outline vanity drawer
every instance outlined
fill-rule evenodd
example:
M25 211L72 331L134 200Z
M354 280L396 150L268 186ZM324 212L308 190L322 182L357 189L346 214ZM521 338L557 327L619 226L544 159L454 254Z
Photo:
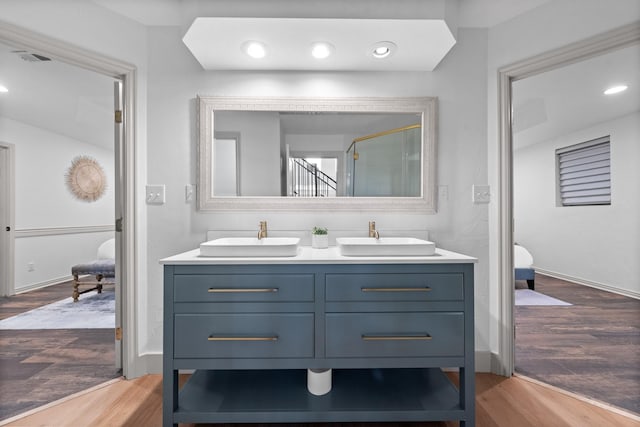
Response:
M326 301L333 301L460 301L464 299L463 288L463 274L451 273L410 273L402 274L379 273L375 274L326 274Z
M326 358L346 357L423 357L436 356L451 357L464 355L464 314L460 312L439 312L435 313L330 313L326 315Z
M281 358L314 357L314 317L313 313L279 314L266 313L254 314L247 314L176 314L174 320L175 333L174 346L174 357L179 358Z
M175 275L174 301L178 302L273 302L314 301L314 274L208 274L206 275Z

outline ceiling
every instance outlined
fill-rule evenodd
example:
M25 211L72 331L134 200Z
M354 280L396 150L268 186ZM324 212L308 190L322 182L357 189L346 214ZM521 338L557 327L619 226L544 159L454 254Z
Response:
M514 122L517 144L526 144L583 127L634 111L638 111L640 64L638 47L634 47L579 63L517 82L514 87ZM13 48L0 45L0 83L9 86L10 93L0 94L0 115L7 117L96 145L113 148L113 79L55 61L29 62L12 52ZM510 0L460 0L460 23L464 26L491 26L545 3L541 0L514 1ZM161 24L175 24L183 0L93 0L96 4L112 9L146 25ZM601 94L608 81L625 80L631 89L614 97L605 97Z
M0 93L0 116L6 117L60 134L87 143L112 149L114 142L113 132L114 88L114 79L57 61L33 61L33 56L26 60L21 57L25 53L12 53L18 49L0 44L0 83L8 87L9 93Z
M559 135L564 135L591 125L611 120L640 110L640 48L635 45L514 82L512 91L513 113L514 148L521 148L534 143L546 141ZM603 95L604 90L612 86L624 84L630 87L626 91L613 95Z
M415 70L432 71L454 45L456 41L445 21L441 19L345 19L200 17L196 18L182 40L205 70L300 70L379 71L411 71ZM258 41L266 45L266 57L257 59L251 57L243 51L242 46L249 41ZM333 48L332 54L324 59L313 58L310 47L316 42L329 42ZM378 42L393 42L391 54L381 60L373 56L374 48Z
M179 26L184 25L185 10L189 9L189 0L91 0L95 3L114 12L147 26ZM511 19L550 1L551 0L458 0L457 23L458 27L472 27L489 28ZM315 0L318 5L322 4L322 0ZM301 4L305 0L295 0ZM234 0L237 4L242 0ZM308 4L314 1L307 1Z
M456 27L491 27L541 5L549 0L434 0L427 2L420 0L373 0L271 1L268 8L254 0L237 0L232 3L221 0L205 3L192 0L93 0L96 4L148 26L159 25L179 26L185 29L184 43L205 70L293 70L380 71L432 71L455 44ZM266 44L267 54L263 59L250 58L243 50L243 45L252 40ZM319 41L331 43L334 52L327 58L319 60L310 56L311 44ZM379 42L391 42L395 45L391 55L383 59L372 57L372 46Z

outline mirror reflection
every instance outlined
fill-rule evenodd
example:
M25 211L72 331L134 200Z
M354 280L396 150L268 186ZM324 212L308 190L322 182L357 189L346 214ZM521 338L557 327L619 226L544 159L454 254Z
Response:
M212 120L214 128L212 158L213 171L211 183L214 197L243 196L335 197L419 197L421 190L421 113L288 112L254 111L214 111Z
M434 213L436 98L231 98L198 96L199 137L198 178L198 206L200 210L315 210L319 209L332 210L374 209L395 210L421 209L426 213Z

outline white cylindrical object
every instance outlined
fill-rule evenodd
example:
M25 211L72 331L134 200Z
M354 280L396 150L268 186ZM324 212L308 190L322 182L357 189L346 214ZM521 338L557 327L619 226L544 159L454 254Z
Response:
M308 391L313 394L317 396L323 395L328 393L331 389L332 385L332 369L307 369L307 383Z

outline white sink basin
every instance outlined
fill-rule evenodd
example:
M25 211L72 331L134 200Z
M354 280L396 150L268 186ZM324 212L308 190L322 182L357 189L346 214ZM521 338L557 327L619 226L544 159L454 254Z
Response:
M355 237L351 238L337 238L336 242L338 246L340 254L346 256L427 256L435 254L435 243L417 238L397 237L382 237L378 239L367 237Z
M214 257L279 257L296 256L300 239L299 238L279 237L269 237L258 239L255 237L231 237L227 238L221 238L202 243L200 246L200 255Z

